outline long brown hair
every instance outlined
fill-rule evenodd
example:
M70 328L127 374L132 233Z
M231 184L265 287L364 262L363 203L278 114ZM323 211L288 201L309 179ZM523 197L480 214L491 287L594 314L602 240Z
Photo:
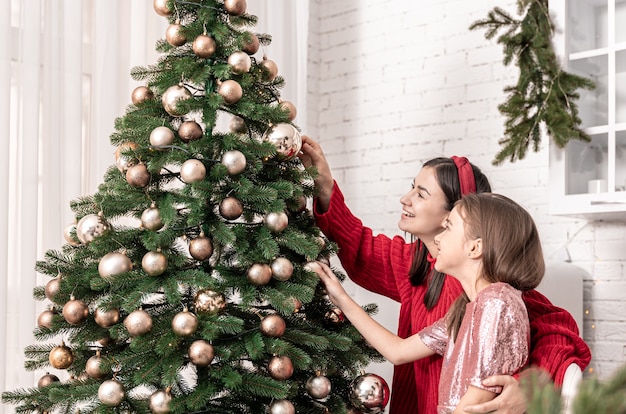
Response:
M425 295L424 302L428 310L432 309L438 302L443 286L446 275L435 270L430 271L430 264L428 260L428 250L423 246L421 242L417 242L415 251L411 267L409 271L410 280L413 286L418 286L427 282L427 290ZM446 210L451 211L455 203L460 200L462 195L457 168L453 160L450 158L438 157L425 162L422 168L429 167L434 169L438 183L444 194L446 199ZM475 182L477 193L487 192L491 192L491 187L487 177L483 174L479 168L471 164Z
M540 239L535 223L527 211L509 198L498 194L485 193L465 195L455 206L464 222L465 236L471 239L482 238L481 277L490 282L504 282L521 291L527 291L536 288L542 280L545 270L545 264ZM470 301L464 293L452 306L448 315L448 331L452 338L456 337L464 315L466 304Z

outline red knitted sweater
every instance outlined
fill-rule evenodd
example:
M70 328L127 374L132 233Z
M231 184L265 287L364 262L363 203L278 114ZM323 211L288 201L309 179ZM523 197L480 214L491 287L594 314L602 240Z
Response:
M315 210L317 224L327 237L339 246L338 255L346 272L353 281L368 290L388 297L401 303L398 330L398 336L408 337L441 318L462 291L460 283L452 277L447 277L437 305L429 311L424 304L425 286L412 286L408 276L414 246L398 236L391 238L384 235L376 235L351 213L345 204L344 196L335 182L328 212L321 214ZM531 351L529 363L541 367L549 372L557 385L562 383L565 371L571 363L576 363L584 370L590 361L591 355L588 347L579 336L577 325L568 312L551 304L544 296L534 290L524 294L524 300L527 306L531 328ZM440 355L394 367L390 414L436 414L438 386L442 362Z

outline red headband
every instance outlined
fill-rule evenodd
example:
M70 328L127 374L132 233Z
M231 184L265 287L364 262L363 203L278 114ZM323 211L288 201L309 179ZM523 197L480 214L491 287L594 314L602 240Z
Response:
M457 168L461 191L461 195L465 195L469 193L476 193L476 185L472 167L470 163L466 157L462 157L452 156L451 158L454 162Z

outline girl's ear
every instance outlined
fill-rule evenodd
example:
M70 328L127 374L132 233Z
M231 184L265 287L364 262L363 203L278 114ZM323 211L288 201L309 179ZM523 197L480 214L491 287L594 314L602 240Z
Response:
M478 259L482 257L483 252L482 251L482 238L478 238L473 240L470 243L470 250L468 254L469 257L474 259Z

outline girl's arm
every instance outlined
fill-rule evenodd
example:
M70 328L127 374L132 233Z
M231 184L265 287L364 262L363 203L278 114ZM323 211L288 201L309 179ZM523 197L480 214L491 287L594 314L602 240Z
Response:
M467 391L460 400L459 403L453 412L453 414L465 414L464 407L471 405L478 404L492 400L497 394L493 392L478 388L470 385Z
M426 346L417 333L405 339L394 334L385 328L368 315L347 293L340 282L328 266L320 262L309 265L309 269L316 272L325 286L330 300L341 309L344 314L369 343L390 362L396 365L414 361L434 354L435 352Z

